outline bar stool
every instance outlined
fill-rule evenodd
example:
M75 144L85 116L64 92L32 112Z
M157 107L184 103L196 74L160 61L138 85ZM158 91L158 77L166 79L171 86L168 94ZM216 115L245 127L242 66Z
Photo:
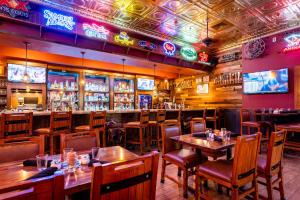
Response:
M156 141L157 143L157 147L160 152L162 148L161 143L162 142L161 135L161 124L165 121L166 115L166 110L157 110L156 116L156 120L154 121L149 121L149 126L150 128L155 127L156 129L156 138L153 138L153 132L154 131L150 130L151 140L150 142Z
M202 116L197 117L193 117L191 120L193 121L206 120L206 109L201 110L202 112Z
M244 134L243 133L243 128L246 127L247 129L247 134L251 134L251 128L257 129L256 133L261 131L261 123L253 121L251 121L251 114L250 110L246 109L241 109L240 112L240 135Z
M165 120L165 123L180 123L181 125L181 109L178 113L177 119L169 119Z
M59 153L59 143L56 144L55 141L56 138L59 139L60 135L64 133L67 134L71 132L72 112L70 111L68 112L51 112L50 121L50 127L48 128L41 128L34 131L36 135L45 135L49 137L50 149L50 154L52 155L55 153ZM56 145L58 148L57 150L55 147Z
M207 109L206 112L205 118L206 122L213 122L214 126L214 129L217 129L217 123L219 119L219 116L217 114L217 109Z
M144 151L143 150L143 143L144 143L143 139L143 135L144 131L145 131L147 135L147 131L149 122L149 118L150 112L149 110L141 110L140 117L140 121L129 122L125 124L124 123L125 133L125 147L127 143L132 144L139 144L140 146L140 152L143 156ZM139 141L131 140L127 140L127 136L128 132L126 131L129 129L139 129Z
M1 118L1 125L0 138L14 138L18 137L31 136L32 134L32 123L33 113L31 112L29 113L14 113L8 114L2 113Z
M105 133L106 127L106 111L99 111L95 112L93 110L90 114L89 125L83 125L75 127L75 132L90 131L96 131L97 135L98 134L102 141L101 142L101 147L105 147L106 145L106 137Z

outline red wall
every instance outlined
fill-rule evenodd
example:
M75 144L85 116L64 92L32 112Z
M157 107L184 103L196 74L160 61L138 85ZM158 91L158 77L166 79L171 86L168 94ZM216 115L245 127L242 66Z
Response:
M290 32L275 35L270 37L264 38L266 45L266 49L264 53L261 57L256 59L250 60L243 59L242 64L243 68L243 72L246 73L274 69L289 68L289 92L285 94L269 94L251 95L247 95L243 94L243 107L246 108L294 108L294 70L295 66L300 66L300 50L293 51L285 53L282 51L286 44L283 37L287 36L293 32L297 33L296 31L288 31ZM271 41L276 36L276 42ZM299 29L298 33L300 33Z

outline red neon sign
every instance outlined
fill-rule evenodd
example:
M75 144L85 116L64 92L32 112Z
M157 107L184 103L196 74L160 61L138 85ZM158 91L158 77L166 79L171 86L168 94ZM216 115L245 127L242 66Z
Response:
M284 39L288 44L286 45L288 46L284 48L283 51L284 52L292 51L300 49L300 34L293 34L291 35L290 35L284 38Z
M208 62L208 54L207 54L204 52L200 52L199 55L199 61L202 62Z
M29 2L28 0L25 1L21 0L13 0L15 1L7 0L0 0L0 11L4 13L8 14L12 17L24 17L28 18L29 12L28 6Z

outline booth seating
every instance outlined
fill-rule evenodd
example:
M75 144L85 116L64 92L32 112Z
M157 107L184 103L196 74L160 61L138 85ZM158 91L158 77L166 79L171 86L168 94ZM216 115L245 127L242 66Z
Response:
M153 130L150 130L151 133L151 145L153 141L157 143L157 147L160 152L162 148L161 145L162 140L161 137L161 124L165 122L166 114L166 110L157 110L156 117L155 121L149 121L149 128L155 128L155 133L156 139L152 134L153 134Z
M93 110L90 114L89 125L83 125L75 127L75 132L90 131L95 131L99 136L101 144L101 147L105 147L106 145L106 136L105 132L106 128L106 111L99 111L95 112Z
M127 143L132 144L138 144L140 147L140 153L143 154L144 154L144 132L147 138L147 136L148 128L150 111L148 110L141 110L140 117L140 121L129 122L125 124L124 123L125 133L125 146ZM138 129L139 131L139 140L137 141L132 138L131 140L127 140L127 136L128 134L132 134L133 132L128 133L128 129ZM149 142L148 143L149 145Z
M71 132L72 114L71 110L68 112L51 112L50 121L50 127L37 129L34 132L35 134L40 135L45 135L49 138L50 148L50 154L53 155L54 153L58 153L60 152L59 147L60 146L58 142L56 142L59 138L60 134L65 133L63 134L67 134Z

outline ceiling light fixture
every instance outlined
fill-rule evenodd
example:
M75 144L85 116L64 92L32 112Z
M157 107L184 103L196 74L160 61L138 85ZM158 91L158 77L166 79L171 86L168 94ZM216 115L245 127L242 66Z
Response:
M123 67L123 78L125 75L125 63L126 59L124 58L122 59Z
M81 52L82 58L81 63L81 67L84 68L84 60L85 52L83 51ZM81 79L81 84L84 85L85 83L84 76L82 80Z
M27 81L28 83L30 78L27 71L28 63L28 45L31 43L24 41L26 42L23 42L25 46L25 60L26 58L25 63L26 61L25 66L25 71L23 77L23 81L27 83Z

